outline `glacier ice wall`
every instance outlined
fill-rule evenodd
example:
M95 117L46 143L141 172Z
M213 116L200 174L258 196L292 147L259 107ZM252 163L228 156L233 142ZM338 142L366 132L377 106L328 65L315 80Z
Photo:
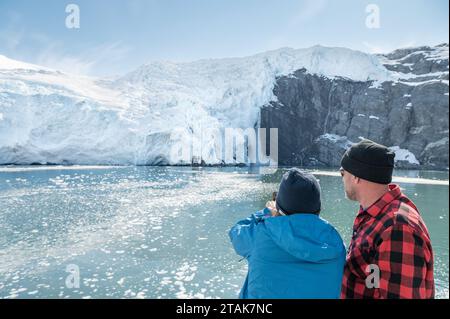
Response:
M303 68L312 73L331 78L342 77L358 81L372 81L376 84L395 77L395 73L386 69L377 56L347 49L316 46L311 48L297 50L286 48L243 58L212 59L186 63L156 62L145 65L122 77L111 80L72 75L49 69L16 61L0 56L0 164L12 163L17 164L45 163L64 164L97 164L120 165L181 164L179 158L173 155L173 150L200 144L208 149L217 142L216 137L201 133L209 130L217 130L221 132L226 128L254 128L258 123L260 107L277 98L272 94L276 78ZM213 152L205 161L210 164L217 164L223 161L221 154Z

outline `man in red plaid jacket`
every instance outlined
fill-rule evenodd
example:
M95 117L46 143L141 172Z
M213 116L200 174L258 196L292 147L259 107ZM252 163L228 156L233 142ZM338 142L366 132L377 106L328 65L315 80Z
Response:
M368 140L364 140L352 146L344 155L341 162L341 173L347 198L360 202L360 209L354 222L352 239L348 249L341 293L341 298L434 298L433 253L429 233L414 203L403 194L399 186L391 183L395 154L385 147Z

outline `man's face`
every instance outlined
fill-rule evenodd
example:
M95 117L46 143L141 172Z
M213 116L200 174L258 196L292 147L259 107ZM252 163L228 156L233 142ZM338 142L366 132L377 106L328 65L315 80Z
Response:
M357 200L356 195L356 184L353 182L354 180L353 176L342 168L341 167L340 171L343 181L345 194L346 198L350 200L355 201Z

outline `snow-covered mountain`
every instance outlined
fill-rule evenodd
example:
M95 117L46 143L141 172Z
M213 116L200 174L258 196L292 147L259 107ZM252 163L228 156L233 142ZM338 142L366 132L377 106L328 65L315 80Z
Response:
M419 48L400 50L387 55L372 55L343 48L315 47L297 50L286 48L243 58L204 60L187 63L157 62L145 65L119 79L98 79L73 75L13 60L0 55L0 164L60 163L65 164L182 164L171 152L179 147L200 144L213 150L217 136L200 134L208 129L251 128L268 124L272 127L291 125L300 124L303 114L298 119L300 107L308 98L313 104L319 101L322 93L300 85L299 76L309 76L337 86L352 83L366 83L368 92L385 90L386 83L406 83L410 86L422 86L433 81L443 82L448 93L448 44L431 48ZM333 119L339 110L339 106L333 113L317 119L315 126L322 128L314 139L334 136L342 140L344 135L335 130ZM281 141L281 163L294 163L299 156L286 156L298 143L291 144ZM334 164L305 141L301 149L309 149L310 157L326 165ZM210 164L221 164L224 156L213 152L203 159ZM426 63L416 61L417 52L423 52L423 60L430 61L432 66L443 63L444 67L429 68ZM404 157L406 151L403 145L392 144ZM280 118L278 122L267 123L266 118ZM285 82L287 91L281 94L280 88ZM369 136L365 136L383 141L383 136ZM291 131L302 132L301 128L290 127ZM344 100L340 105L341 111L346 107ZM372 101L381 105L384 101ZM378 116L375 111L370 116ZM290 102L282 103L287 98Z
M321 77L303 70L299 70L290 75L278 78L274 91L277 99L262 108L260 124L264 127L279 127L279 156L281 165L315 165L338 166L343 153L348 146L362 138L368 138L391 147L396 153L397 167L410 168L449 169L449 77L448 43L432 47L420 47L397 50L389 54L375 56L389 72L390 78L377 83L352 79Z

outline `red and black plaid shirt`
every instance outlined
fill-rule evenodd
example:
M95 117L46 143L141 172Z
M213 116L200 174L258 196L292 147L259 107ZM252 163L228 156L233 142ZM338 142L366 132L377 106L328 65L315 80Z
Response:
M390 185L390 190L371 206L365 210L361 207L354 224L352 240L348 250L341 294L341 298L434 298L433 254L428 231L414 203L405 196L397 185ZM377 286L374 277L376 273L374 266L379 268L379 279Z

